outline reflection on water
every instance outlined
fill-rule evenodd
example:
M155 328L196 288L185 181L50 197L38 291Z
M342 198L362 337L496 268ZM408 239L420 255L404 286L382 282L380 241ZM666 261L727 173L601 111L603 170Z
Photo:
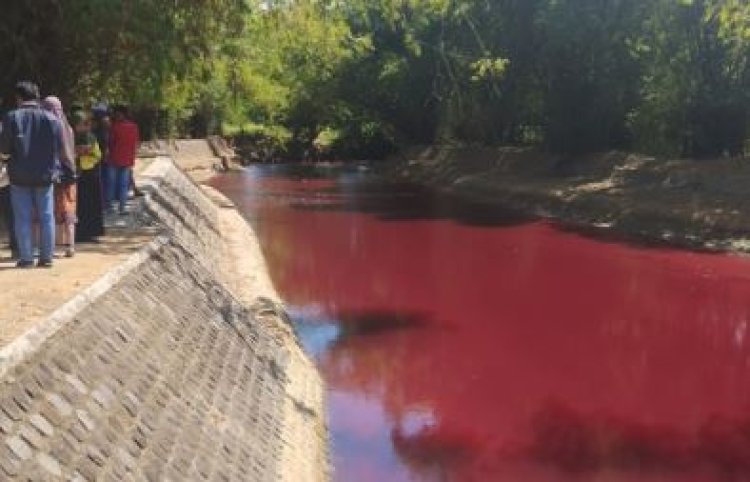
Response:
M300 307L290 307L288 311L291 319L294 320L296 331L301 340L306 352L317 359L328 351L333 344L339 337L341 333L341 326L337 323L335 319L327 319L324 312L317 306L311 305Z
M317 360L329 384L329 408L336 479L340 481L712 481L750 480L750 348L747 334L750 317L750 262L737 258L604 243L509 213L441 196L412 186L379 184L363 169L275 166L217 178L215 185L238 203L258 229L276 285L291 305L306 347Z

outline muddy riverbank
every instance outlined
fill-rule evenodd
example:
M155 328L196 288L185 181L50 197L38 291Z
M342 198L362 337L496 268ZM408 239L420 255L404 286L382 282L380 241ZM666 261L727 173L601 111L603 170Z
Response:
M529 149L431 147L408 149L386 170L389 177L428 186L470 202L502 207L522 214L555 220L574 229L605 237L610 236L641 242L715 251L750 252L750 204L747 199L750 186L750 165L743 159L693 160L668 161L626 153L614 152L571 158L547 155Z

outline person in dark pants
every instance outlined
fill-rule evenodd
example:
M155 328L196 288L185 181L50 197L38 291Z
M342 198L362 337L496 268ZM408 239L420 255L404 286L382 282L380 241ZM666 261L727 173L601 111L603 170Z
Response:
M10 186L8 185L0 188L0 214L4 219L6 228L8 235L8 244L11 251L11 255L14 259L18 257L17 243L15 237L13 212L10 197Z
M96 138L101 154L101 168L100 166L101 181L103 193L107 193L107 172L106 167L109 161L109 140L111 124L110 110L106 103L98 103L92 107L91 113L92 117L91 132ZM102 203L102 210L106 207L105 197L103 194ZM79 111L84 109L75 109Z
M75 137L75 146L78 176L77 195L77 212L76 239L81 242L97 242L99 237L104 235L103 205L102 201L103 197L101 177L101 152L96 137L91 133L89 119L85 112L79 110L73 114Z
M10 196L10 187L5 164L6 159L0 158L0 216L4 221L6 231L8 234L8 245L11 251L12 258L17 258L17 245L15 237L14 226L13 213ZM2 134L2 123L0 120L0 137Z

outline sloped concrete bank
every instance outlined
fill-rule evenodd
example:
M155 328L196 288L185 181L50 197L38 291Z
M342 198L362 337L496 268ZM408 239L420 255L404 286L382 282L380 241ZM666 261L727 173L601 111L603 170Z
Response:
M252 230L226 199L195 184L168 158L156 158L138 180L148 195L132 222L159 233L151 243L0 352L0 480L89 480L176 481L191 480L310 481L329 480L322 380L298 344L270 282Z
M614 236L635 241L705 250L750 252L750 199L746 194L750 179L750 164L739 159L695 160L664 160L620 152L613 152L566 158L523 148L471 148L444 146L410 148L387 168L387 176L436 189L461 201L489 207L505 208L515 214L554 220L566 227L597 236Z

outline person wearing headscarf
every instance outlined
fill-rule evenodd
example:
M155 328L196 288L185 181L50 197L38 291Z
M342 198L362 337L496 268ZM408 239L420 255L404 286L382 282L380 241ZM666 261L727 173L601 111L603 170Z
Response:
M75 234L77 219L77 192L74 132L68 121L59 98L50 95L43 100L42 106L51 113L60 121L62 130L62 147L60 155L61 173L59 180L54 187L55 205L54 209L56 222L61 228L61 243L66 246L65 257L73 257L75 252Z
M92 134L90 122L86 112L79 110L72 114L75 137L76 164L78 171L78 195L77 206L78 222L76 232L77 239L81 242L97 242L99 237L104 235L103 204L103 197L101 177L101 165L102 155L96 137Z

